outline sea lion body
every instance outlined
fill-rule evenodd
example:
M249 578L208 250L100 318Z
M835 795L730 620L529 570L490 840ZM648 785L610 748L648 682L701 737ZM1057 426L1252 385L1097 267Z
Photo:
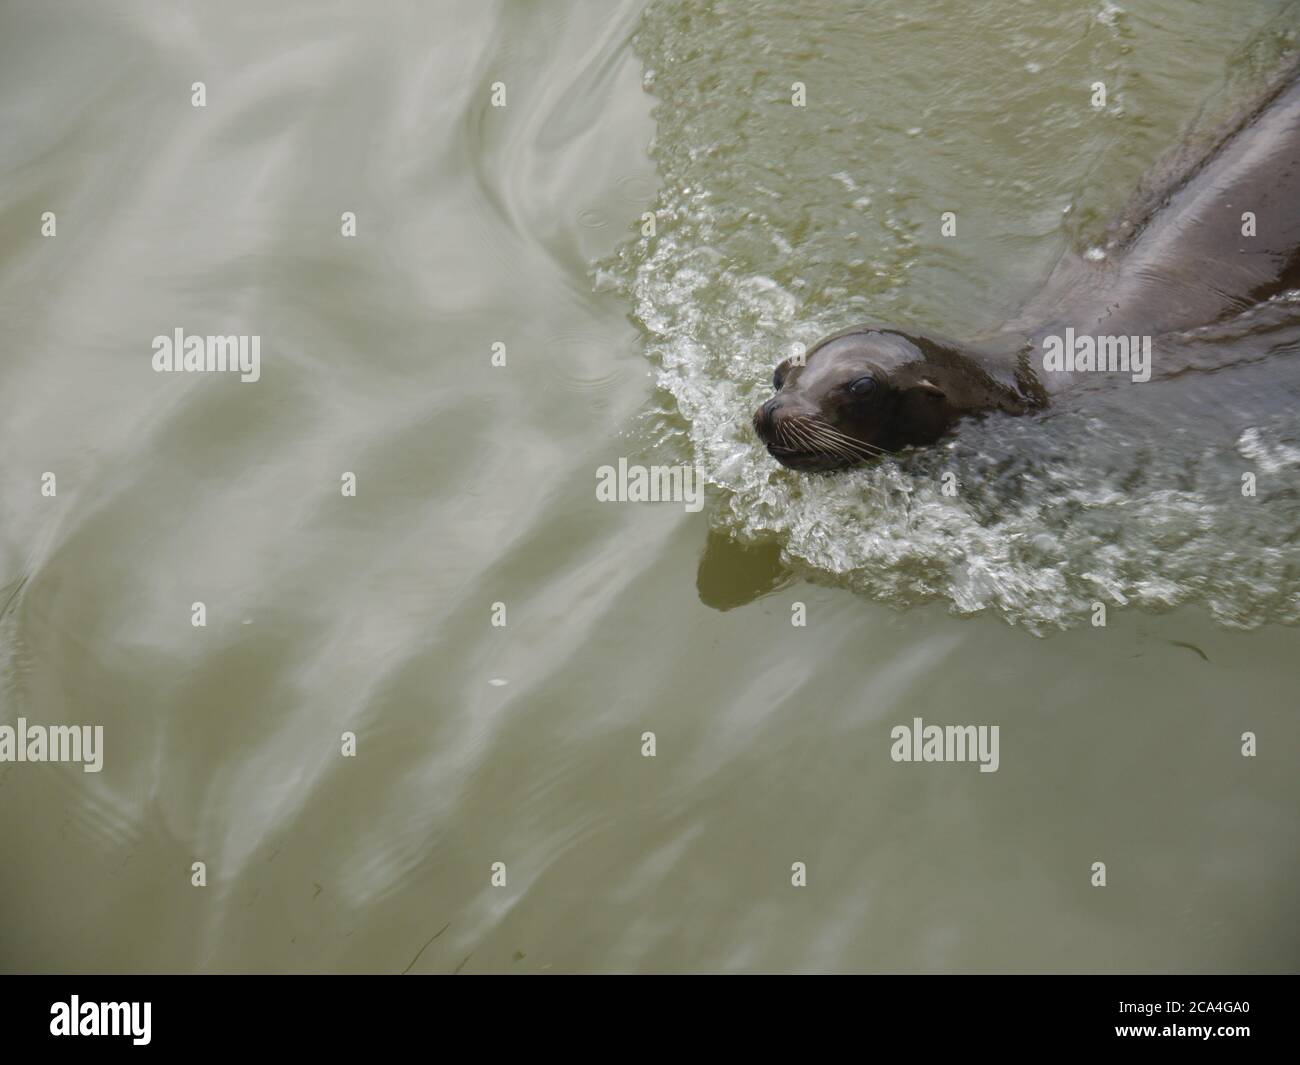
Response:
M927 333L868 324L825 338L808 351L802 367L787 359L775 374L776 396L754 413L755 430L778 462L799 470L830 470L903 446L932 444L963 417L995 410L1018 415L1050 405L1059 394L1099 375L1094 361L1058 363L1049 357L1066 337L1105 338L1103 345L1149 345L1154 338L1219 321L1300 283L1300 79L1292 72L1235 124L1201 159L1137 201L1112 228L1112 240L1090 258L1068 252L1016 317L979 343L962 343Z

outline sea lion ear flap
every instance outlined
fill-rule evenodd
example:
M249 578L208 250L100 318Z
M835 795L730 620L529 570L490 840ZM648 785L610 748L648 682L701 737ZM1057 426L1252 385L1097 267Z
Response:
M926 394L939 398L945 398L945 392L928 378L921 378L914 387Z

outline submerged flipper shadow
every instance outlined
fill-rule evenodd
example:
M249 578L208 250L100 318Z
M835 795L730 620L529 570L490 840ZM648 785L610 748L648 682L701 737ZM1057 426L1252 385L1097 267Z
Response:
M697 590L702 604L720 611L726 611L752 602L791 582L794 578L793 572L782 562L780 545L772 542L749 544L739 542L723 531L710 529L697 574Z

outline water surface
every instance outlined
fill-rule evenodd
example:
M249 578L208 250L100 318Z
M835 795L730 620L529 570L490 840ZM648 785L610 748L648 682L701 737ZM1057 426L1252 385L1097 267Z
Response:
M993 326L1016 307L1067 243L1088 244L1162 153L1250 95L1291 46L1295 4L1039 2L854 4L753 2L123 5L12 3L0 17L0 307L7 325L0 369L0 722L102 723L105 767L0 765L0 966L7 970L500 972L599 971L1295 970L1297 852L1297 434L1288 306L1265 308L1278 342L1206 396L1204 374L1159 392L1141 417L1106 402L1049 420L983 423L937 451L838 478L802 478L776 468L746 432L747 415L790 345L870 315L960 334ZM619 459L697 464L711 484L705 510L595 502L595 468ZM150 339L175 329L263 337L261 381L152 373ZM890 728L914 719L1000 726L1000 770L891 762ZM1267 331L1250 325L1186 345L1252 343ZM940 242L935 213L958 210L962 239ZM971 487L954 503L935 488L947 468ZM1086 106L1096 79L1112 87L1107 111ZM808 86L808 108L790 107L791 82ZM1108 886L1090 887L1092 862L1107 862ZM57 237L40 236L41 212L57 213ZM791 863L807 863L808 887L791 887ZM1258 496L1239 495L1245 470L1258 473Z

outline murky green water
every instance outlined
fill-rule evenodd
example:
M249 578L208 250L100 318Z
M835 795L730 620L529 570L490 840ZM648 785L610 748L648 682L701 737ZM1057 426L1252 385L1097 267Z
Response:
M1162 152L1251 94L1290 46L1300 15L1294 3L929 2L557 3L10 4L0 14L0 309L7 327L0 369L0 724L102 724L104 767L0 763L0 966L6 970L354 971L1295 970L1300 953L1293 885L1300 869L1295 672L1300 513L1297 360L1272 359L1223 381L1221 403L1193 383L1160 393L1140 418L1105 406L1039 423L977 427L935 454L827 480L779 471L746 434L747 414L789 345L871 315L969 336L1010 314L1068 242L1089 242ZM619 460L697 464L711 484L705 509L595 502L595 469ZM261 336L261 379L152 372L151 340L174 331ZM891 762L890 729L913 720L1000 727L1000 768ZM931 487L947 467L977 488L954 505ZM958 210L963 239L940 243L934 216ZM1106 112L1087 106L1093 80L1111 88ZM1258 496L1241 499L1240 471L1258 473Z

